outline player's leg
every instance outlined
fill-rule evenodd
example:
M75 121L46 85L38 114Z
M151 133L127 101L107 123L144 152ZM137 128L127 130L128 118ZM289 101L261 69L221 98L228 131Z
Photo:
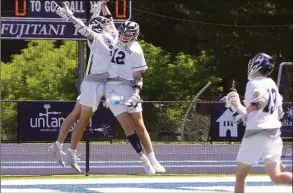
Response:
M65 119L62 123L61 128L60 128L58 137L56 142L58 142L62 145L66 138L66 137L68 134L70 129L78 119L80 115L81 107L81 105L77 101L73 110Z
M76 155L77 150L76 150L79 143L82 138L85 129L88 125L91 117L96 110L99 104L101 98L104 92L104 83L95 82L91 81L83 81L81 85L81 90L80 101L79 103L81 104L80 115L78 119L79 120L76 125L73 131L71 136L70 147L67 151L65 156L66 158L66 162L72 166L72 168L79 172L81 172L80 168L78 165L77 161L79 161L79 159Z
M63 160L64 153L62 149L63 145L63 143L70 129L73 125L78 119L80 113L81 105L77 101L73 110L65 119L62 123L58 136L57 141L53 143L53 145L49 147L49 150L54 157L54 158L60 165L64 167L65 165L64 158Z
M85 128L88 126L90 119L93 113L92 107L81 105L81 110L78 123L76 125L73 131L71 136L70 147L67 151L65 155L66 159L66 162L71 165L72 168L79 172L81 172L81 170L79 166L78 165L77 161L79 161L79 159L76 154L77 150L76 151L78 144L82 138Z
M160 173L164 173L166 171L164 167L158 162L154 153L152 143L148 132L146 128L143 120L143 116L141 110L141 103L137 110L139 112L133 112L129 113L130 116L135 128L136 132L140 139L149 159L156 171L156 172Z
M150 161L147 156L143 153L143 150L141 145L140 140L134 129L134 126L128 112L127 113L126 111L117 115L116 116L116 117L123 129L128 140L139 156L143 164L143 166L147 174L155 174L156 172Z
M249 172L251 167L250 165L239 162L237 163L236 174L236 178L234 190L234 193L244 193L245 191L245 183L246 183L245 181L247 176Z
M132 121L127 111L128 111L127 107L125 105L119 104L118 105L108 104L110 109L122 127L126 136L128 140L139 156L143 164L143 166L147 174L155 174L155 170L147 157L143 152L143 150L138 135L136 134L134 126ZM105 90L105 94L107 99L111 99L113 95L118 96L122 96L126 97L123 94L125 90L125 88L118 83L120 82L107 82L106 85ZM131 88L130 90L130 94L132 92Z
M279 136L277 137L269 137L266 148L264 152L265 165L265 169L268 174L273 182L276 184L292 184L292 172L282 172L281 169L282 166L281 161L281 156L283 147L283 143L281 137Z
M276 162L268 159L265 163L265 169L268 174L273 182L276 184L291 184L292 186L292 172L282 172L281 169L281 164L280 162Z
M245 191L245 184L246 178L250 170L251 166L251 165L256 164L258 163L263 153L265 141L266 140L263 136L258 134L258 132L250 131L246 130L239 149L236 160L237 162L237 166L235 176L236 174L236 178L234 190L235 193L244 193Z

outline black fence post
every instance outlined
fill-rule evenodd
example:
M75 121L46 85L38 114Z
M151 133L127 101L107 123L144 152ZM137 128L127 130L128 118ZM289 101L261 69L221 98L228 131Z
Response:
M90 160L89 162L90 156L90 144L89 137L90 139L89 134L90 136L89 128L89 124L86 129L86 166L85 175L88 176L89 176L90 164ZM87 21L86 25L87 25L90 19L90 8L91 10L90 0L84 0L85 9L86 23ZM87 60L89 59L90 51L88 46L87 44L86 51Z

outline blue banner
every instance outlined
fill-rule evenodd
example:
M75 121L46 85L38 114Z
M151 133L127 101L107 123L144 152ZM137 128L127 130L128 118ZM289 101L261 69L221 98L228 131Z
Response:
M293 137L293 104L286 103L282 105L284 106L283 107L284 115L281 121L282 121L282 130L281 128L282 133L281 135L283 140L286 141L292 141Z
M238 123L235 123L232 115L232 111L229 109L225 108L225 107L224 103L216 103L212 104L211 127L211 140L214 141L241 141L242 138L244 134L245 128L242 122Z
M22 21L20 22L16 20L1 20L1 39L42 39L65 40L85 40L85 38L79 34L73 24L69 22L63 22L49 21L45 22L41 21ZM116 23L116 27L119 27L120 23Z
M56 140L62 123L69 113L73 110L75 103L73 102L19 102L18 105L18 137L20 141L54 141ZM95 113L91 119L89 129L89 134L88 136L90 140L111 140L116 138L116 134L117 122L111 111L107 108L100 105L98 109ZM76 122L71 128L67 139L70 139L70 134L73 130Z
M224 103L215 103L212 105L211 126L211 140L214 141L241 141L245 131L245 127L242 122L238 123L234 123L231 110L226 108L225 107ZM293 128L292 127L292 116L293 106L292 104L288 104L284 103L283 106L284 112L284 116L282 120L282 126L281 130L282 132L281 136L284 141L291 141L292 139Z

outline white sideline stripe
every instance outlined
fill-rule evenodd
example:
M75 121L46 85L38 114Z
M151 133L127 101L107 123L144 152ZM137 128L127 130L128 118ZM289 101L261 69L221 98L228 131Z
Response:
M1 193L41 193L39 192L46 193L67 193L65 192L56 190L46 189L36 189L33 188L29 189L20 189L22 190L18 189L1 189Z
M158 193L163 192L180 193L188 193L192 192L194 193L194 190L190 191L191 190L187 190L169 189L161 189L143 188L130 188L122 187L119 187L115 188L87 188L88 190L95 191L101 193L146 193L151 192Z
M203 161L197 160L172 160L166 161L168 160L162 161L159 160L160 163L220 163L235 162L235 160L201 160ZM49 163L56 163L56 161L1 161L1 164L6 164L4 163L11 164L19 164L17 163L24 164L29 163L33 164L44 163L44 164ZM90 163L104 164L107 163L141 163L141 161L131 160L127 161L90 161ZM290 161L290 159L288 160L282 160L282 162L292 162L292 158ZM79 163L85 163L85 161L79 161ZM260 163L262 163L261 161Z
M184 183L199 182L206 182L204 183L211 182L234 182L236 178L231 176L227 177L213 177L209 176L205 177L157 177L153 176L149 178L112 178L104 179L106 178L76 179L21 179L11 180L1 179L1 185L37 185L72 184L117 184L118 182L122 184L129 184L150 183L176 183L180 182ZM271 182L270 178L267 176L248 176L247 182Z
M250 193L274 193L278 192L287 193L292 193L292 186L248 186L245 188L245 192ZM215 192L234 192L234 187L232 186L211 186L209 187L181 187L179 188L186 189L194 189L190 191L192 192L200 193Z
M235 164L224 164L226 165L221 164L217 165L212 165L202 164L200 165L163 165L164 167L169 168L221 168L226 167L230 168L238 166ZM23 165L21 166L1 166L1 169L45 169L64 168L71 168L67 165L66 167L63 167L59 165L52 165L54 166L46 165ZM110 168L143 168L143 166L141 165L93 165L95 166L90 166L90 168L97 168L101 169ZM251 167L255 168L262 168L265 166L261 165L256 165ZM82 169L83 169L87 166L83 165L79 167ZM287 164L286 167L292 167L292 164Z

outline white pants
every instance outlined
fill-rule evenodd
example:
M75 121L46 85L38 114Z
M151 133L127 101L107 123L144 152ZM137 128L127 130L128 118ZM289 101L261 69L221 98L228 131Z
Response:
M132 96L133 92L133 90L132 85L127 83L128 82L120 81L110 81L105 83L105 94L106 98L110 98L113 96L122 96L124 97L124 101L126 101ZM132 113L141 112L142 112L142 106L140 102L136 108L129 108L122 104L121 104L114 105L108 104L110 109L114 115L115 116L116 116L124 112Z
M261 132L254 135L248 137L244 137L241 144L237 157L237 162L240 162L249 165L258 164L259 161L264 161L268 159L274 162L279 163L281 162L281 159L283 144L282 140L280 136L272 136L265 132Z
M89 81L83 80L80 89L81 91L79 103L82 105L90 107L92 107L92 111L95 112L97 109L99 105L101 99L104 94L105 84L104 82L99 82Z

